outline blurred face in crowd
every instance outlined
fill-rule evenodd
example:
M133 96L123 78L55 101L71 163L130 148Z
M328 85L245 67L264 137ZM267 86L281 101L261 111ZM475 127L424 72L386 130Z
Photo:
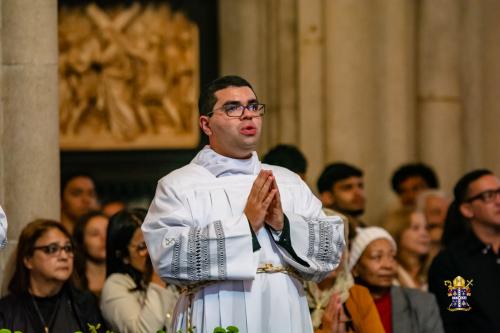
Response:
M141 228L137 228L130 242L128 247L130 264L132 267L141 272L144 273L146 268L146 260L148 260L148 253L146 245L143 234Z
M35 241L33 255L24 259L24 264L30 272L30 280L34 279L39 282L46 282L51 283L55 282L63 283L68 280L73 270L73 249L69 238L56 228L51 228Z
M500 180L494 175L486 175L470 183L468 191L468 201L460 205L460 210L465 217L471 220L471 223L475 223L500 229Z
M401 233L399 244L399 249L403 254L403 252L410 253L416 255L424 255L429 253L431 243L430 236L424 214L419 212L413 212L410 217L410 224L408 228Z
M79 176L72 179L68 182L63 190L62 197L62 212L72 219L75 220L92 210L98 209L97 195L96 194L95 185L90 178L83 176Z
M212 149L222 155L234 158L249 158L256 147L261 133L262 121L262 117L256 116L255 113L245 109L241 117L230 117L222 110L230 105L246 105L258 103L257 99L251 88L246 86L242 87L229 86L229 87L219 90L215 94L217 101L214 106L212 116L200 116L200 125L205 134L209 137L209 142Z
M96 262L100 262L105 261L106 257L106 235L109 219L103 216L93 216L88 222L85 228L84 235L84 245L89 259Z
M111 217L112 216L118 212L126 208L126 206L124 202L120 201L111 201L102 206L102 211L107 217Z
M385 239L377 239L370 243L365 249L356 265L354 266L353 271L354 276L370 289L379 289L390 288L396 273L397 264L395 259L396 251L390 242Z
M363 214L365 207L365 194L363 178L354 176L338 181L334 184L331 193L331 207L336 210L342 213L356 217Z
M447 199L437 195L430 195L426 197L424 205L424 213L426 218L431 239L432 243L440 243L442 235L447 212L449 206L449 202Z
M419 193L423 190L428 189L428 185L423 177L419 176L412 176L407 178L399 184L398 190L398 194L402 205L405 206L415 206L417 197Z

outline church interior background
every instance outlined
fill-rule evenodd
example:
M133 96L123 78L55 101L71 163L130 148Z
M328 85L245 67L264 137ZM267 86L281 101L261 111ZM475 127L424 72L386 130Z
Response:
M0 10L0 95L1 150L0 155L0 203L8 215L10 246L0 255L5 258L13 249L20 231L29 221L39 217L60 219L60 175L84 170L96 177L101 197L121 196L125 199L146 204L153 195L156 182L163 175L189 161L206 142L196 125L196 100L199 87L220 75L237 74L248 79L267 108L263 138L258 150L261 155L278 143L295 144L305 153L309 164L307 180L313 190L320 171L330 161L347 161L364 169L368 202L365 220L375 225L383 212L395 199L390 190L389 179L394 169L404 162L421 161L435 167L444 191L449 192L460 175L473 168L486 167L500 173L500 156L498 152L500 111L500 24L496 17L500 9L500 1L492 0L188 0L113 1L60 0L2 0Z

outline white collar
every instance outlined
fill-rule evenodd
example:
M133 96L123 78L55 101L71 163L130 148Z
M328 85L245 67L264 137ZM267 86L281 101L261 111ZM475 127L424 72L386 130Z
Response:
M191 162L205 168L216 177L222 177L236 175L257 175L261 168L261 164L255 151L253 152L251 157L247 159L236 159L224 156L216 152L207 144L194 158Z

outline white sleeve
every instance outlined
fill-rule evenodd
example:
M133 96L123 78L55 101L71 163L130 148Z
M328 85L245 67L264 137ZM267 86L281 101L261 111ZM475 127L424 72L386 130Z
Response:
M285 261L290 265L305 279L319 282L338 266L345 243L344 237L343 222L340 216L326 216L322 210L321 202L316 198L305 184L304 184L294 212L285 212L286 219L288 220L278 242L279 248L284 257Z
M0 248L4 248L7 244L7 230L8 226L7 219L6 215L1 206L0 207Z
M200 227L198 222L194 221L186 198L181 198L171 186L164 179L158 183L158 187L142 228L152 262L160 277L174 284L183 285L210 280L247 280L255 277L258 264L253 252L251 230L247 219L244 214L231 218L213 221Z

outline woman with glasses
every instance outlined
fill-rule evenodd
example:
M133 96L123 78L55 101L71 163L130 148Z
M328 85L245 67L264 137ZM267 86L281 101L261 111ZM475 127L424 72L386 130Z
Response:
M106 235L109 219L102 211L93 211L81 217L77 222L73 236L76 246L75 269L78 275L80 286L83 289L88 290L99 298L106 276Z
M22 230L17 247L15 272L9 284L9 294L0 301L0 328L4 328L28 333L51 332L96 332L106 331L94 297L91 293L78 290L72 285L74 253L70 235L60 222L39 219L30 223Z
M143 209L134 209L132 210L124 210L112 216L109 223L107 235L107 278L101 296L101 308L104 318L109 322L115 333L119 332L124 333L129 332L138 333L155 332L170 325L171 315L178 297L177 289L171 285L167 286L153 270L142 232L141 227L147 211Z

